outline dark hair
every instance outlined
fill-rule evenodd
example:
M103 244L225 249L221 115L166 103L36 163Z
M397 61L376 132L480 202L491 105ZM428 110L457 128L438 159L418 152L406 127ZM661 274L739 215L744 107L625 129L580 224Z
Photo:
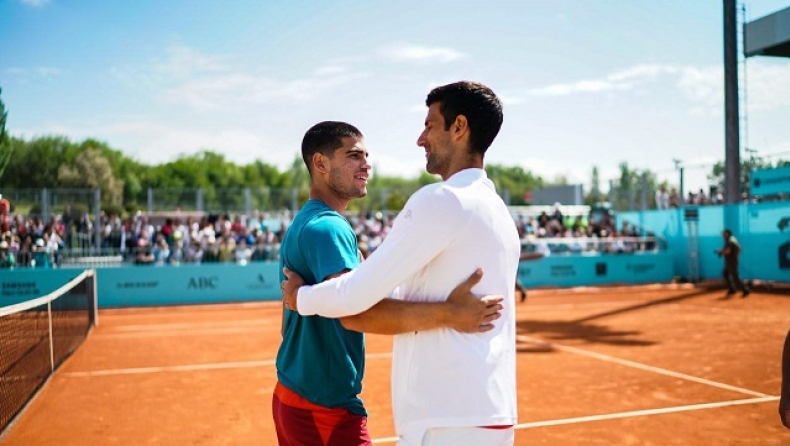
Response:
M426 99L426 107L438 102L440 102L440 111L445 121L445 130L449 129L457 116L462 115L466 117L470 131L470 151L484 154L498 134L503 121L502 105L495 93L489 88L479 82L461 81L434 88L428 95Z
M307 131L303 138L301 149L303 159L309 172L312 173L311 162L312 156L316 153L321 153L327 156L331 156L339 148L343 146L342 138L347 137L351 137L362 138L363 136L359 129L348 123L335 121L325 121L316 124Z

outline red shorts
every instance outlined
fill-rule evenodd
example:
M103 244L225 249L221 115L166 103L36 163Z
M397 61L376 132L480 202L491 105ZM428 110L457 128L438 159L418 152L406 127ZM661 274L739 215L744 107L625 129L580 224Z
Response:
M280 446L310 446L314 445L335 446L371 446L372 442L367 430L367 416L353 414L344 408L329 408L314 404L308 401L278 382L274 391L272 406L273 417Z

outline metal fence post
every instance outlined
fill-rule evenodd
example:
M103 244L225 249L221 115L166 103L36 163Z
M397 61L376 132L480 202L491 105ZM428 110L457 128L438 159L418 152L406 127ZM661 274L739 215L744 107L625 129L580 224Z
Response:
M102 227L101 226L101 190L97 188L98 189L94 189L94 210L95 216L94 231L95 245L97 249L101 248Z
M49 220L50 215L49 206L49 192L47 188L43 188L41 192L41 211L42 221L46 224Z
M244 189L245 207L245 215L248 220L252 214L252 200L251 191L248 187Z

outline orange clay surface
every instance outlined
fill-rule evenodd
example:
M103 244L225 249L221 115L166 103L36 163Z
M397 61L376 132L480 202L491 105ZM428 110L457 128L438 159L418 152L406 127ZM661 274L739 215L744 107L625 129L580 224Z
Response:
M527 303L518 303L518 377L519 423L516 427L516 445L790 445L790 433L781 426L777 415L782 345L790 323L790 295L757 291L747 298L724 299L724 292L677 285L657 285L644 287L531 291ZM279 342L280 303L265 303L111 310L100 310L99 323L76 353L63 364L0 440L2 446L69 445L276 445L270 405L276 378L274 360ZM375 444L395 444L390 398L391 338L372 335L368 337L368 358L363 397L370 412L369 428Z

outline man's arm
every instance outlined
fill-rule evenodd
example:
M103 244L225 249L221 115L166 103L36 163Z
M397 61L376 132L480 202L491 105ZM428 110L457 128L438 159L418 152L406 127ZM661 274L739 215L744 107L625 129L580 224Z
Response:
M481 280L483 273L479 268L467 279L456 287L450 294L446 302L412 302L386 298L363 313L339 319L341 323L346 329L362 332L391 335L414 331L421 331L445 327L451 328L461 332L472 333L486 332L494 328L493 321L501 316L503 296L488 296L481 298L471 293L471 288Z
M779 413L782 424L787 428L790 429L790 331L788 331L783 348L782 363L782 372L781 395L779 406Z
M455 287L445 302L412 302L386 298L363 313L339 319L345 329L363 332L392 335L412 331L420 331L444 327L448 327L461 332L472 333L486 332L494 328L493 322L501 316L503 296L487 296L480 298L471 292L472 287L482 279L483 271L478 269L469 278ZM305 283L297 273L287 269L283 269L287 279L282 285L284 296L295 293ZM340 276L346 272L329 276L327 280Z
M411 197L384 241L369 258L354 270L337 278L314 285L303 287L293 294L286 293L284 300L289 307L303 315L318 315L335 318L353 315L368 310L388 295L399 285L419 271L440 253L460 234L471 217L466 213L454 197L429 192L422 193L423 189Z

